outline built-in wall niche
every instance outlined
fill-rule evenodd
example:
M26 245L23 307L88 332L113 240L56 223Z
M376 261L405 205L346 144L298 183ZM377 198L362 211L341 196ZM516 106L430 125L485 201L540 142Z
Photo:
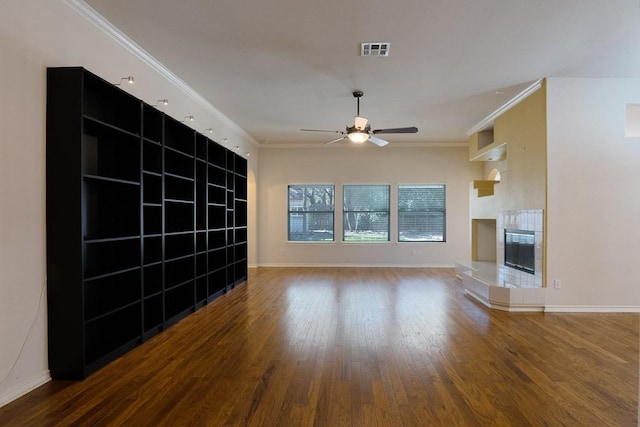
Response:
M543 287L543 269L544 255L543 246L544 242L543 213L543 209L529 209L527 210L511 210L498 212L497 246L497 258L499 270L498 274L500 282L511 284L518 287ZM520 231L522 235L532 235L534 239L534 248L533 252L534 260L533 267L533 272L511 267L505 264L505 242L507 234L513 234L514 232Z
M472 260L474 261L495 262L497 255L496 232L497 234L496 219L472 219Z

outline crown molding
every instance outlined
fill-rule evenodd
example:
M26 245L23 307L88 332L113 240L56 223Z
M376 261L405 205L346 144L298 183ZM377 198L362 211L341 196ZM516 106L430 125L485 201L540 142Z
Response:
M212 114L223 121L228 126L243 134L254 146L258 146L258 142L243 129L225 115L185 82L181 79L125 34L112 24L94 9L82 0L62 0L74 10L135 56L154 71L163 77L176 87L186 95L195 101Z
M519 103L537 90L542 86L543 79L538 79L529 86L519 93L514 97L482 120L467 131L467 136L470 136L476 132L483 130L491 125L495 119Z
M274 148L288 148L341 149L382 149L405 148L451 148L462 147L466 148L470 145L465 141L454 141L448 142L417 142L413 143L409 142L400 142L396 143L392 142L388 145L383 147L379 147L372 144L367 144L364 146L357 146L353 143L337 143L328 145L324 143L263 143L258 146L265 149Z

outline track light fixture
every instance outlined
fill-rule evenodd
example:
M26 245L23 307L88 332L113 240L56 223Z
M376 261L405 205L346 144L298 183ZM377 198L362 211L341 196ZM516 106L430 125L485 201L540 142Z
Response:
M123 81L125 81L130 84L134 84L134 77L132 76L126 76L128 77L123 77L121 78L119 83L114 83L114 85L121 85Z
M209 133L212 134L213 132L213 128L207 128L205 129L204 130L204 131Z
M169 103L168 99L161 99L157 101L157 103L153 106L156 107L161 105L165 106L169 104Z
M196 118L192 115L187 115L189 116L185 116L184 120L180 121L183 123L187 121L193 122L195 119Z

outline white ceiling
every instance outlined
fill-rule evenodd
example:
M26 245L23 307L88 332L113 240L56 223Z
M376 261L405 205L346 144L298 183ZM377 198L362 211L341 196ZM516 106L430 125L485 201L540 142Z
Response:
M466 131L540 77L640 77L640 0L246 0L85 0L87 3L262 144L319 144L334 138L332 134L301 132L300 128L342 130L353 122L357 107L351 91L362 90L361 115L368 118L373 128L417 126L420 131L414 135L384 135L390 142L407 143L466 141ZM392 43L389 57L359 57L360 42L383 41Z

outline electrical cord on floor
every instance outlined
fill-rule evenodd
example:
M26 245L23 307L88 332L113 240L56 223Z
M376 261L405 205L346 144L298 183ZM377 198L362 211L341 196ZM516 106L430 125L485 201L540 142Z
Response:
M38 305L33 317L33 319L22 344L20 348L16 358L11 367L5 376L0 381L0 389L8 380L11 375L15 369L19 361L22 356L28 340L32 333L35 326L35 323L42 308L44 298L46 289L47 280L45 279L43 282Z

